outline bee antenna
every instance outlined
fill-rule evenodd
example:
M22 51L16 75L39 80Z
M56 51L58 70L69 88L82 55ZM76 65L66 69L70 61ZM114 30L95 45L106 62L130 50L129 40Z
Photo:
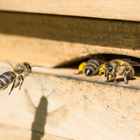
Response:
M6 60L7 63L12 67L13 67L13 65L10 61Z
M37 65L33 65L30 67L42 67L44 66Z

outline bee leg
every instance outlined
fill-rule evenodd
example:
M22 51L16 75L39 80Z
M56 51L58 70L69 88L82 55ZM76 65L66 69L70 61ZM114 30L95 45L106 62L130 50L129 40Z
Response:
M16 80L14 80L14 82L9 93L9 96L13 90L14 86L14 84Z
M109 76L107 76L107 81L109 81Z
M125 70L124 72L124 80L125 84L128 84L127 75Z
M14 82L9 93L9 95L10 95L14 87Z
M19 90L20 90L22 85L24 81L24 78L21 74L21 82L19 86Z
M116 77L116 73L115 72L113 76L114 82L115 83L117 83Z
M82 71L77 71L79 72L73 74L78 75L82 73Z
M6 86L6 87L1 90L3 90L7 88L9 86Z
M13 89L14 88L18 87L20 83L20 76L18 76L14 81L10 91L9 94L10 95Z
M117 81L114 77L114 83L117 84Z

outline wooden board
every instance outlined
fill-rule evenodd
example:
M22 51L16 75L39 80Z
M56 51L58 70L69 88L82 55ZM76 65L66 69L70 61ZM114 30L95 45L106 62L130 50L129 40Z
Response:
M49 140L47 139L52 140L72 140L70 139L64 138L57 136L49 134L43 134L39 132L33 131L26 129L18 127L8 125L2 124L0 124L0 139L9 140L13 140L17 139L24 140Z
M79 1L72 0L60 0L62 1L54 0L29 0L1 0L0 3L0 10L12 11L25 12L36 13L51 14L55 14L66 15L91 17L102 18L127 20L140 21L140 3L139 1L129 0L110 0L112 1L106 0L98 0L100 1L94 0L77 0Z
M55 140L63 139L70 140L80 139L81 140L109 140L107 139L116 140L120 139L131 140L140 140L140 96L140 88L135 86L131 84L135 84L140 82L140 79L131 81L130 80L130 85L126 86L121 82L120 84L109 83L99 80L99 76L88 77L74 76L73 74L74 70L65 70L65 74L61 69L52 70L48 69L39 70L47 74L42 74L40 73L34 77L26 78L21 90L15 89L9 97L8 93L10 88L0 92L0 108L1 112L0 119L0 138L6 138L6 140L11 140L10 136L8 137L4 135L6 131L6 135L10 133L13 139L21 137L24 140L28 139L35 140L32 138L38 136L37 140L43 138ZM9 70L9 68L1 64L1 72Z
M34 64L44 65L50 67L58 65L61 63L80 58L85 57L90 54L96 54L100 53L111 54L119 54L132 56L140 58L140 48L139 44L140 28L140 24L135 22L116 21L108 20L91 19L85 18L72 17L54 16L46 15L30 14L20 13L0 12L0 60L8 60L17 62L26 61L30 62Z
M49 15L8 12L0 12L0 61L21 62L26 61L34 64L43 65L45 68L36 68L32 69L37 72L32 77L26 78L21 90L15 89L10 96L8 95L10 87L0 92L0 109L1 113L0 118L0 139L11 140L19 139L22 140L74 140L124 140L140 140L140 134L140 78L138 73L133 80L130 80L128 85L124 84L123 80L119 79L119 83L115 84L111 82L105 82L105 77L101 76L85 77L85 75L74 75L74 73L78 71L74 69L59 68L55 69L45 67L51 67L87 56L91 54L105 53L106 54L120 54L132 56L140 58L140 53L139 38L140 34L139 30L140 26L138 22L131 22L107 20L73 17ZM0 73L10 70L8 63L2 64L0 62ZM3 5L7 1L2 1Z

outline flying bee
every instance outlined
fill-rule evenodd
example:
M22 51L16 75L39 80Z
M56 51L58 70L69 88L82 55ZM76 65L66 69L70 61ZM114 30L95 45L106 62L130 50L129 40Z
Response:
M89 76L94 75L98 73L100 75L104 72L104 68L103 70L104 64L105 62L104 61L100 59L96 59L92 58L93 59L89 59L87 62L83 62L79 65L78 70L79 70L77 74L79 74L83 72L86 76Z
M29 63L25 62L20 64L14 65L16 66L11 65L13 69L13 71L9 71L4 73L1 75L0 76L0 90L2 90L6 89L12 82L13 84L9 93L9 95L10 95L14 87L15 88L19 87L19 91L20 90L22 85L24 81L24 78L30 74L31 72L32 74L32 67L36 66L35 65L31 66ZM39 67L41 66L37 66L35 67Z
M107 81L109 81L109 75L110 75L112 79L113 77L114 82L118 82L116 80L116 76L119 75L123 75L124 77L124 81L126 85L128 83L128 79L132 79L134 77L135 73L135 71L131 64L129 62L118 59L115 59L109 62L105 63L104 68L104 74L106 78L107 76Z

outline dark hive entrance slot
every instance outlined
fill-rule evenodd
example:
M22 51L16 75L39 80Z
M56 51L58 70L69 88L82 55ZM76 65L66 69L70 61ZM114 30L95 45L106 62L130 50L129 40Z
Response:
M128 56L127 55L123 55L109 54L98 54L94 55L91 55L83 57L77 58L75 58L66 62L64 62L60 64L53 68L65 68L78 69L79 64L85 61L85 62L91 58L92 56L93 58L97 55L99 55L98 57L100 58L101 55L101 60L103 56L106 60L107 61L109 61L115 59L125 59L131 61L135 61L133 62L139 63L139 65L137 65L133 66L135 70L135 76L139 76L140 77L140 58Z

